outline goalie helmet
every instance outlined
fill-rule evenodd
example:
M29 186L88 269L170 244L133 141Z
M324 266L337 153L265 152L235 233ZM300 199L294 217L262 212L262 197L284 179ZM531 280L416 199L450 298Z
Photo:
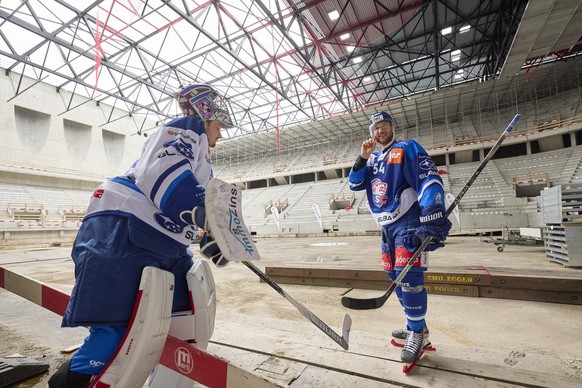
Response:
M223 128L230 128L234 126L224 100L213 87L206 84L193 84L185 87L176 93L176 98L181 109L184 115L196 117L204 121L216 120L220 122Z
M389 122L393 127L394 125L394 121L392 116L388 113L384 111L380 111L372 115L369 120L369 127L370 137L372 137L375 129L376 124L382 121L386 121Z

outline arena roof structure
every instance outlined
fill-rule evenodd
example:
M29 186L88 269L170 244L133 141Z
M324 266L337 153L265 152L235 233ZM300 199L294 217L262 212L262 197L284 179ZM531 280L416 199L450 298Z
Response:
M452 112L471 99L474 93L487 93L487 88L516 87L510 80L516 75L548 63L579 55L581 51L582 0L343 0L91 0L5 0L0 3L0 65L13 80L13 96L28 93L18 79L23 75L125 111L137 122L134 132L141 134L153 129L146 126L145 119L162 122L180 113L172 95L182 85L197 82L210 83L224 95L237 125L224 134L224 138L241 140L238 144L257 143L256 136L273 139L262 146L262 152L281 150L281 129L290 128L285 146L290 149L302 144L360 137L370 111L389 104L411 123L442 116L442 111ZM410 101L419 96L429 100L430 107L423 110ZM70 100L66 110L74 110L80 102Z

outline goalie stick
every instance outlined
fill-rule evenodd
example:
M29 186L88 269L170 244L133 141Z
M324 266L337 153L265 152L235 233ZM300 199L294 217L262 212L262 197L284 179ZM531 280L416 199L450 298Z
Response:
M341 336L333 330L312 312L285 292L280 286L251 262L253 260L260 260L260 256L242 215L242 192L237 186L225 182L217 178L213 178L206 187L205 207L209 233L214 237L223 255L230 261L237 261L242 263L258 276L298 309L300 313L344 349L348 351L348 344L352 321L350 316L345 314L343 322Z
M387 291L381 296L373 298L369 298L359 299L346 296L342 297L341 302L344 307L357 310L365 310L374 309L382 307L411 268L413 264L420 255L431 242L432 236L429 235L423 239L422 243L408 262L399 275L389 287ZM445 217L449 216L458 204L490 160L505 139L520 119L521 115L517 113L504 131L473 174L453 202L446 211Z

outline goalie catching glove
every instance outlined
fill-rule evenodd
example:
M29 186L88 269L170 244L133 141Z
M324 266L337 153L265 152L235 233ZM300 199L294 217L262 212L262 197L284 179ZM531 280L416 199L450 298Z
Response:
M196 225L205 232L200 241L200 253L206 258L211 260L218 267L225 267L229 262L223 255L217 243L210 233L206 219L205 207L200 205L195 208L190 212L184 212L189 214L185 216L183 214L182 219L187 222L193 220Z
M414 232L410 232L403 237L404 246L411 252L416 251L421 245L425 237L432 236L432 242L426 247L425 251L433 251L444 246L444 242L453 224L446 218L441 206L439 205L432 205L422 209L420 218L421 224Z

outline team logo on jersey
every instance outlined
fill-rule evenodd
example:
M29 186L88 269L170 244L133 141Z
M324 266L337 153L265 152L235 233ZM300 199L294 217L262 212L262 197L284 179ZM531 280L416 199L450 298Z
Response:
M103 195L105 191L104 190L101 185L94 191L93 196L93 197L98 198L102 198Z
M428 157L430 156L421 156L422 159L419 164L419 167L424 170L429 170L436 169L436 167L433 161Z
M437 193L436 192L434 196L435 200L436 205L437 204L441 204L443 203L443 199L441 194L442 193L438 192Z
M167 133L172 136L180 136L189 140L191 143L196 144L197 144L197 139L196 139L188 134L188 133L180 131L168 130Z
M388 164L402 164L404 152L404 150L399 148L393 150L388 154L387 163Z
M386 204L388 196L387 198L386 193L388 188L388 184L377 178L371 182L371 190L374 203L376 207L380 207Z
M157 223L165 229L173 233L181 233L183 229L182 226L179 225L173 222L170 218L166 216L161 213L155 213L154 217Z
M181 138L177 138L177 139L169 141L163 144L167 148L172 147L176 149L178 153L189 159L194 159L194 153L193 155L192 145L187 143Z

